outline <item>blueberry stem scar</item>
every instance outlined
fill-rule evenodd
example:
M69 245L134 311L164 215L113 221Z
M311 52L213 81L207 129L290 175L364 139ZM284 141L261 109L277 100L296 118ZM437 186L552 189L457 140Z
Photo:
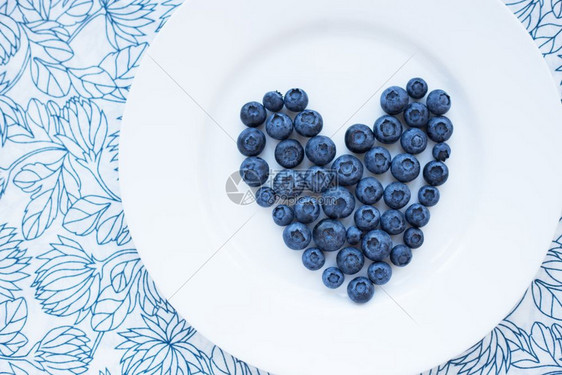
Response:
M371 99L381 91L395 75L399 73L413 58L417 54L416 50L412 55L408 57L406 61L405 61L398 67L396 71L394 71L386 81L380 85L380 86L362 105L337 129L335 131L329 138L333 138L344 126L348 124L357 113L366 105L371 101Z
M397 306L405 313L412 322L419 326L419 323L402 307L382 286L378 286L378 289L382 290L394 303Z
M177 82L150 54L146 54L159 68L166 75L174 82L194 104L202 110L205 114L219 129L223 131L225 135L229 137L233 142L236 142L236 139L226 131L224 127L219 124L202 105L198 103L199 102Z
M217 255L240 231L242 229L249 223L251 219L253 219L256 213L254 213L239 227L227 238L227 240L218 247L209 258L208 257L195 272L178 288L167 298L171 301L171 300L185 285L207 265L209 261Z

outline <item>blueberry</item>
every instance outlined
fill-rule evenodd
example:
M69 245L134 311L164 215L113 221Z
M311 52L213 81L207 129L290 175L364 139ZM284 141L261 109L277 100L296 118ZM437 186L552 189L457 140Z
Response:
M306 155L310 161L317 165L322 166L326 165L333 160L336 154L336 147L333 141L329 137L318 135L308 140L306 144L305 151Z
M302 257L302 262L304 266L308 269L313 271L321 269L325 263L325 258L324 254L320 249L316 248L309 248L303 252Z
M419 175L420 171L420 164L418 160L412 155L408 154L397 154L393 159L391 163L391 172L394 177L399 181L404 182L409 182L415 179Z
M343 186L347 186L356 184L361 178L363 174L363 165L361 161L356 157L352 155L346 154L337 158L332 164L332 169L335 173L337 178L337 183Z
M247 128L241 132L237 140L237 146L239 151L242 155L249 156L257 156L262 152L265 147L266 142L266 138L262 131L258 129L252 128Z
M408 228L404 233L403 240L405 245L413 249L421 247L424 241L424 236L422 231L418 228Z
M391 238L388 233L381 230L376 229L369 232L364 235L362 241L362 249L366 257L371 260L376 261L380 261L388 257L391 251L392 247L392 242Z
M357 185L355 190L355 194L357 198L361 203L369 205L373 204L379 201L383 194L384 190L382 185L376 178L372 177L366 177L361 179Z
M403 133L401 137L401 145L404 150L405 151L410 154L418 154L424 151L427 146L427 138L426 134L422 130L415 128L410 128Z
M293 123L290 117L283 113L272 113L268 118L266 124L265 129L268 135L275 139L280 140L288 139L293 131Z
M436 187L432 186L425 185L419 189L418 194L418 201L425 206L433 206L437 204L440 198L440 194L438 189Z
M447 117L443 116L438 116L430 119L427 129L427 134L429 138L435 142L439 143L447 141L451 136L453 132L453 125L451 121Z
M277 198L274 190L270 187L266 186L262 186L257 190L255 195L257 204L262 207L268 207L272 206L275 202Z
M355 278L348 284L347 288L347 292L349 297L353 302L362 304L367 302L372 299L375 291L373 285L369 279L365 277L361 276Z
M337 265L341 270L344 274L355 274L361 270L365 262L364 257L361 251L353 247L348 247L339 251L336 258Z
M278 164L285 168L293 168L299 165L303 161L304 157L304 150L301 144L297 141L293 139L289 139L279 142L276 147L274 155L276 160Z
M319 166L313 166L306 171L306 185L309 190L315 193L322 193L326 191L330 186L335 177L334 173L323 168Z
M392 263L397 266L403 267L410 263L412 256L412 252L410 248L401 244L394 247L391 252L390 257Z
M338 250L343 246L346 240L346 230L342 223L336 220L323 219L314 227L312 235L316 246L322 250L329 252Z
M286 245L291 249L296 250L300 250L306 248L309 244L311 240L312 236L311 232L307 225L299 222L295 222L284 228L283 234L283 239Z
M320 214L320 205L315 197L309 196L304 196L299 198L294 206L294 211L296 219L300 222L306 224L314 222L318 218Z
M407 185L399 182L394 182L386 186L383 194L384 200L387 206L393 209L398 209L402 208L407 205L411 197L410 191Z
M404 112L404 120L409 127L421 128L426 126L429 120L429 112L426 106L421 103L415 102L409 104Z
M403 127L399 119L393 116L385 115L376 120L373 127L374 135L377 140L382 143L387 144L391 144L396 142L400 137L403 131Z
M371 149L374 143L374 135L371 129L367 125L359 124L354 124L348 128L345 134L345 143L348 149L353 152L358 153L364 153L370 149Z
M439 161L443 161L447 160L450 156L451 152L450 146L446 143L437 143L433 148L432 153L433 157L437 160Z
M294 170L282 170L275 175L273 182L273 187L278 197L282 199L287 199L294 198L300 195L304 189L305 183L302 175Z
M451 105L451 100L449 95L443 90L438 89L430 92L427 98L426 103L427 107L433 114L438 115L442 115L446 113L450 109Z
M391 209L392 210L387 210L382 214L381 219L381 228L386 232L391 235L396 235L405 231L406 225L404 214L400 211Z
M262 101L265 108L269 110L269 111L276 112L280 111L283 107L284 104L283 97L281 93L277 91L270 91L265 94Z
M367 270L367 274L370 280L376 285L383 285L387 283L390 279L392 275L392 271L391 267L388 263L381 261L377 262L370 264Z
M323 193L322 200L322 207L325 214L330 218L335 219L348 217L353 211L355 207L355 199L352 193L350 193L345 187L338 186L329 189Z
M397 86L393 86L386 89L382 94L380 100L380 104L383 110L390 115L395 115L400 113L405 110L406 106L408 105L409 99L407 92L402 88Z
M439 161L429 161L425 166L423 170L423 176L427 183L433 186L437 186L441 185L447 181L449 174L448 168L443 162Z
M363 233L360 229L355 226L351 226L347 229L346 233L347 241L350 245L355 245L361 242L362 237Z
M367 231L375 229L379 225L380 219L380 212L376 207L368 205L364 205L355 211L354 218L355 223L357 227L363 231Z
M294 218L294 212L292 208L284 204L281 204L274 208L272 212L273 219L275 223L280 226L286 226L293 222Z
M407 222L414 227L423 227L429 222L430 216L429 210L423 205L418 203L414 203L406 209L405 215Z
M415 99L419 99L423 98L426 94L428 90L428 86L425 80L421 79L423 78L415 77L417 78L412 78L407 84L406 88L408 93L411 97Z
M391 156L389 152L386 148L380 147L374 147L366 153L364 159L365 167L371 172L375 174L381 174L385 172L390 168L391 162Z
M241 121L248 127L256 127L260 125L265 121L266 115L266 111L263 105L260 103L254 101L245 104L241 109L240 116Z
M295 118L294 122L295 130L301 135L307 137L313 137L319 134L323 127L323 120L321 115L317 112L313 110L304 110L298 114Z
M286 92L284 99L284 103L287 109L294 112L299 112L304 110L308 104L308 97L305 91L298 88L294 88Z
M325 286L332 289L336 289L342 285L344 281L344 275L341 270L336 267L329 267L323 271L322 279Z
M257 187L261 185L266 182L269 176L269 166L266 161L259 157L252 156L245 159L242 163L239 172L242 179L251 187Z

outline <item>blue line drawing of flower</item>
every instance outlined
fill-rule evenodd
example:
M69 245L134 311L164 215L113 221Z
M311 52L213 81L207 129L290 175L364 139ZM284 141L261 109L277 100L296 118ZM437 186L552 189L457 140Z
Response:
M154 317L142 316L146 327L131 328L119 334L126 340L116 347L120 350L126 350L121 359L123 375L158 374L167 374L188 375L197 373L210 374L209 360L205 353L189 342L196 331L191 327L175 313L162 310Z
M14 292L22 290L18 283L29 275L22 270L29 265L30 257L25 256L26 251L19 248L22 241L15 239L16 232L14 228L7 227L6 224L0 224L0 302L15 299Z

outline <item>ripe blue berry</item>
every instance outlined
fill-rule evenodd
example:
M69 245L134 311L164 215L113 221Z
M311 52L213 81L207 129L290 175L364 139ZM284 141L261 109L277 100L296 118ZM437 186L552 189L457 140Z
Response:
M422 231L418 228L408 228L404 233L403 240L405 245L413 249L420 248L424 241L424 236Z
M440 194L438 189L436 187L432 186L425 185L419 189L418 194L418 201L425 206L429 207L437 204L440 198Z
M402 88L397 86L393 86L386 89L382 94L380 100L380 104L383 110L390 115L395 115L400 113L404 111L409 102L409 98L407 92Z
M293 168L299 165L303 161L304 157L304 150L301 144L297 141L293 139L289 139L279 142L276 147L274 155L276 160L278 164L285 168Z
M256 203L262 207L268 207L272 206L275 202L277 198L274 190L270 187L266 186L261 186L256 192Z
M326 191L330 186L335 177L334 173L323 168L319 166L313 166L306 171L306 187L311 191L317 193L322 193Z
M420 171L420 164L416 157L412 155L408 154L397 154L393 159L391 163L391 172L394 177L399 181L404 182L409 182L415 179L419 175Z
M386 115L381 117L375 121L373 129L375 138L382 143L387 144L391 144L396 142L400 137L403 131L403 127L400 121L395 117Z
M266 143L266 138L262 131L258 129L254 128L247 128L241 132L237 140L237 146L239 151L242 155L249 156L257 156L262 152L265 147Z
M450 146L446 143L437 143L433 148L432 153L434 158L439 161L443 161L447 160L450 156L451 152Z
M268 163L264 160L258 157L253 156L245 159L242 163L239 172L242 179L251 187L256 187L260 186L268 180L269 174L269 167Z
M355 226L351 226L347 229L346 233L347 241L350 245L355 245L360 243L363 235L363 233L360 229Z
M393 209L398 209L402 208L407 205L411 197L410 191L407 185L399 182L394 182L386 186L383 194L385 203L389 207Z
M441 185L447 181L449 174L448 168L443 162L439 161L429 161L425 166L423 170L423 176L427 183L433 186L437 186Z
M451 121L447 117L443 116L438 116L430 119L427 129L427 134L429 138L435 142L439 143L447 141L451 136L453 132L453 125Z
M355 194L357 198L361 203L365 204L370 205L374 204L380 200L383 194L384 190L382 185L376 178L372 177L366 177L361 179L357 185L355 190Z
M304 110L297 115L294 122L295 130L301 135L307 137L313 137L319 134L323 127L323 120L321 115L317 112L313 110Z
M391 262L395 265L401 267L405 266L410 263L412 257L412 253L411 249L404 245L396 245L392 250L390 256Z
M300 112L304 110L308 104L308 97L305 91L301 89L297 88L292 89L288 90L284 97L284 103L286 108L291 111L296 112Z
M415 128L410 128L403 133L400 140L402 148L409 154L418 154L424 151L427 146L427 138L426 134L422 130Z
M381 174L385 172L390 168L391 162L391 156L389 152L386 148L380 147L374 147L366 153L364 159L365 167L371 172L375 174Z
M371 129L367 125L359 124L354 124L348 128L345 134L345 143L348 149L353 152L358 153L364 153L369 150L373 146L374 142L374 135Z
M299 173L293 170L286 170L279 171L275 176L273 182L273 187L277 195L281 199L287 199L294 198L300 195L304 188L305 184L303 176Z
M404 120L406 124L412 127L419 128L425 127L429 120L429 112L427 107L423 104L418 102L414 102L409 104L404 112Z
M430 214L428 209L420 203L415 203L410 206L406 209L405 215L407 222L414 227L423 227L429 222L430 218Z
M322 279L325 286L331 289L335 289L339 287L343 284L345 277L341 270L336 267L329 267L323 271Z
M338 250L344 245L346 238L346 230L342 223L336 220L326 219L322 220L314 227L312 235L316 246L322 250L329 252Z
M306 224L314 222L318 218L320 214L320 205L315 197L309 196L304 196L299 198L294 206L294 211L296 219L300 222Z
M275 139L280 140L288 139L293 131L293 123L290 117L283 113L272 113L268 118L266 124L265 129L268 135Z
M369 279L365 277L361 276L355 278L348 284L347 288L347 292L349 297L353 302L362 304L367 302L372 299L375 291L373 285Z
M423 78L415 77L417 78L412 78L407 84L407 91L410 96L411 97L415 99L419 99L423 98L426 94L428 90L428 86L425 80L421 79Z
M362 241L362 249L366 257L371 260L376 261L380 261L388 257L391 251L392 247L392 242L391 238L388 233L378 229L369 232L364 235Z
M329 137L318 135L308 140L306 144L305 151L306 155L310 161L317 165L322 166L326 165L333 160L336 154L336 147L333 141Z
M337 183L343 186L347 186L356 184L361 178L363 174L363 165L361 161L356 157L352 155L346 154L337 158L332 164L332 169L335 173L337 178Z
M344 274L355 274L361 270L365 262L364 257L361 251L353 247L348 247L339 251L336 258L337 265Z
M325 214L330 218L335 219L348 217L353 211L355 207L355 199L352 193L349 192L346 188L339 186L328 189L328 190L323 193L322 200L322 207Z
M442 115L446 113L450 109L451 105L451 100L449 95L443 90L437 89L430 92L427 98L426 103L427 107L433 114L438 115Z
M368 205L364 205L355 211L354 218L355 223L358 228L363 231L367 231L375 229L379 225L380 219L380 212L376 207Z
M283 97L281 93L277 91L270 91L265 94L262 101L265 108L270 111L274 112L278 112L282 109L284 104Z
M302 262L304 266L308 269L313 271L321 269L325 263L325 258L324 254L320 249L316 248L309 248L303 252L302 257Z
M391 235L396 235L405 231L406 225L404 214L400 211L391 209L384 212L381 217L381 226L384 231Z
M390 279L392 275L392 271L391 267L388 263L380 261L381 262L374 262L369 266L367 270L367 274L370 280L376 285L383 285L387 283Z
M245 104L241 109L240 116L241 121L248 127L256 127L260 125L265 121L266 115L266 110L262 104L254 101L255 102L250 102Z
M286 226L293 222L294 218L294 212L292 208L284 204L280 204L272 210L272 214L273 220L277 225L282 226Z
M309 244L312 238L311 232L307 225L299 222L295 222L284 228L283 234L283 239L286 245L291 249L296 250L300 250L306 248Z

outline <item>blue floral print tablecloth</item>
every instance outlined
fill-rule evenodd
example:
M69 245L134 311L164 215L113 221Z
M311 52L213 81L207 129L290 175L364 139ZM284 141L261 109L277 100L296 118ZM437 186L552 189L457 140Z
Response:
M142 54L181 0L0 0L0 374L22 375L45 374L64 375L81 374L173 374L256 375L265 373L229 355L199 335L161 296L144 268L134 247L125 221L118 189L118 150L120 121L128 91ZM462 354L430 372L434 374L561 374L562 368L562 225L539 273L515 310L480 342ZM521 0L507 4L531 34L551 67L555 81L562 84L562 0Z

